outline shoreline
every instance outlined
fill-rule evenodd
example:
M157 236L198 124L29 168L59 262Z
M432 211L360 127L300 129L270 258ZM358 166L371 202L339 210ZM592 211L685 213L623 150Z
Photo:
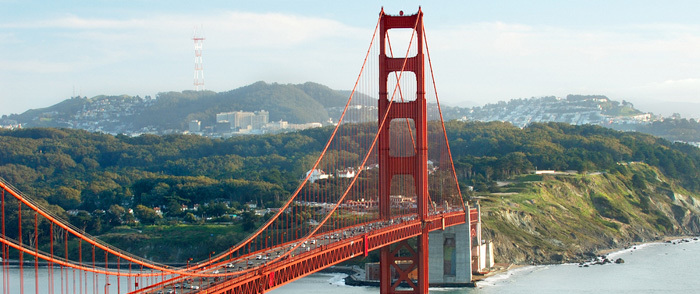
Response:
M696 239L700 238L700 236L682 235L677 236L666 236L654 241L644 242L630 242L625 246L606 249L599 250L595 252L597 256L604 256L626 251L627 250L635 250L635 247L644 246L651 244L660 243L667 243L689 239Z
M472 274L472 283L448 284L431 284L429 288L448 288L452 289L467 288L477 288L488 287L500 284L522 271L532 271L542 267L557 265L575 265L580 264L577 262L570 262L566 263L519 264L511 263L497 263L489 272L482 274ZM318 273L331 274L336 276L333 280L333 284L351 287L379 287L379 281L365 281L354 276L364 276L364 272L360 266L337 266L337 265L318 272ZM659 244L678 244L688 242L700 242L700 236L693 236L685 235L683 236L671 236L663 237L657 240L646 242L634 242L620 247L604 249L595 251L597 255L596 258L603 256L609 259L613 256L635 250L638 250L650 245Z
M678 244L682 242L695 241L700 241L700 236L682 235L678 236L666 236L654 241L644 242L631 242L624 246L599 250L595 251L596 257L604 257L606 258L624 253L630 251L637 250L650 245L657 244ZM494 272L488 273L477 279L477 275L473 275L473 281L476 287L478 287L480 283L477 282L487 281L489 278L502 276L507 277L511 273L516 270L532 266L537 267L537 266L560 265L570 264L571 265L582 264L578 262L572 262L568 263L555 263L527 264L496 264L499 265L507 265L507 267L499 269Z

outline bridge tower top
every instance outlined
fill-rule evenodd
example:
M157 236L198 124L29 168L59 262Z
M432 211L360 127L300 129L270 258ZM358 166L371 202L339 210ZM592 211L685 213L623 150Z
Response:
M391 182L394 175L412 175L414 182L417 199L419 218L424 219L428 212L427 185L428 178L427 165L428 160L427 147L427 112L425 94L423 39L423 29L422 12L420 8L415 15L403 15L403 11L397 16L385 14L382 7L379 34L380 39L379 46L379 81L378 120L380 132L379 143L380 181L379 179L380 193L379 199L380 207L380 218L385 219L391 219L390 202ZM390 133L390 126L393 119L401 119L412 120L415 128L415 139L412 143L413 151L411 155L391 152ZM415 42L417 50L416 55L411 57L392 57L387 51L387 42L388 32L392 29L412 29L415 39L411 37L411 43ZM415 76L416 100L404 102L396 98L404 72L413 72ZM388 88L390 78L395 78L396 84L392 90Z
M392 219L391 208L392 180L394 176L403 175L412 177L415 191L418 217L422 225L422 232L418 237L416 249L411 255L412 267L417 268L417 283L415 284L406 275L398 278L412 286L412 291L400 291L404 293L428 293L428 253L429 247L426 221L428 214L428 165L427 124L427 105L425 97L425 66L423 48L423 15L421 9L414 15L403 15L403 11L397 16L385 14L382 7L379 26L379 98L378 102L379 144L379 217L385 220ZM391 272L392 264L396 265L398 260L406 260L407 257L399 257L386 245L380 252L380 272L381 278L380 293L398 293L396 286L400 282L392 283ZM387 53L388 31L394 29L413 29L405 57L394 57L390 47ZM390 136L392 121L396 119L405 120L407 131L411 133L411 147L399 151L393 150ZM412 72L415 77L415 101L404 101L401 91L405 72ZM410 57L413 42L415 42L415 55ZM394 83L390 93L389 84L390 80ZM401 97L397 102L397 91Z

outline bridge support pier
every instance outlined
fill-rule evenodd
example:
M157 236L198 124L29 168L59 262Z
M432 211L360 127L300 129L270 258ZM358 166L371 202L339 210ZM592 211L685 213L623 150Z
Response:
M470 225L467 221L467 223L446 228L441 231L434 231L430 233L430 247L431 258L429 264L430 277L429 281L431 285L466 285L472 281L472 274L471 263L472 257L471 248Z

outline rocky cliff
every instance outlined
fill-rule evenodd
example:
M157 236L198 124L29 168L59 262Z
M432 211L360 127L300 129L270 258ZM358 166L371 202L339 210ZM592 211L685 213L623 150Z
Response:
M642 163L627 163L611 173L591 173L585 174L567 173L517 178L503 187L504 192L481 195L481 201L484 239L494 241L497 262L524 263L551 263L574 262L594 256L597 250L624 247L634 242L647 242L674 235L697 235L700 231L700 198L677 185L654 168Z

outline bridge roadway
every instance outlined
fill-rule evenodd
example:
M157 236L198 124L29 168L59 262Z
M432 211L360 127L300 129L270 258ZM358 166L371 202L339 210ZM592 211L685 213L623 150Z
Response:
M328 232L310 237L305 243L300 245L287 257L274 260L279 255L283 255L293 247L297 245L298 241L288 243L217 263L199 271L199 273L216 274L221 277L209 278L179 276L131 293L224 293L228 294L239 293L263 293L302 277L359 255L366 255L370 252L383 246L421 235L421 222L413 215L394 218L389 221L377 221L346 228L338 231ZM426 220L426 225L429 231L439 230L451 226L466 223L467 214L461 209L430 215Z

